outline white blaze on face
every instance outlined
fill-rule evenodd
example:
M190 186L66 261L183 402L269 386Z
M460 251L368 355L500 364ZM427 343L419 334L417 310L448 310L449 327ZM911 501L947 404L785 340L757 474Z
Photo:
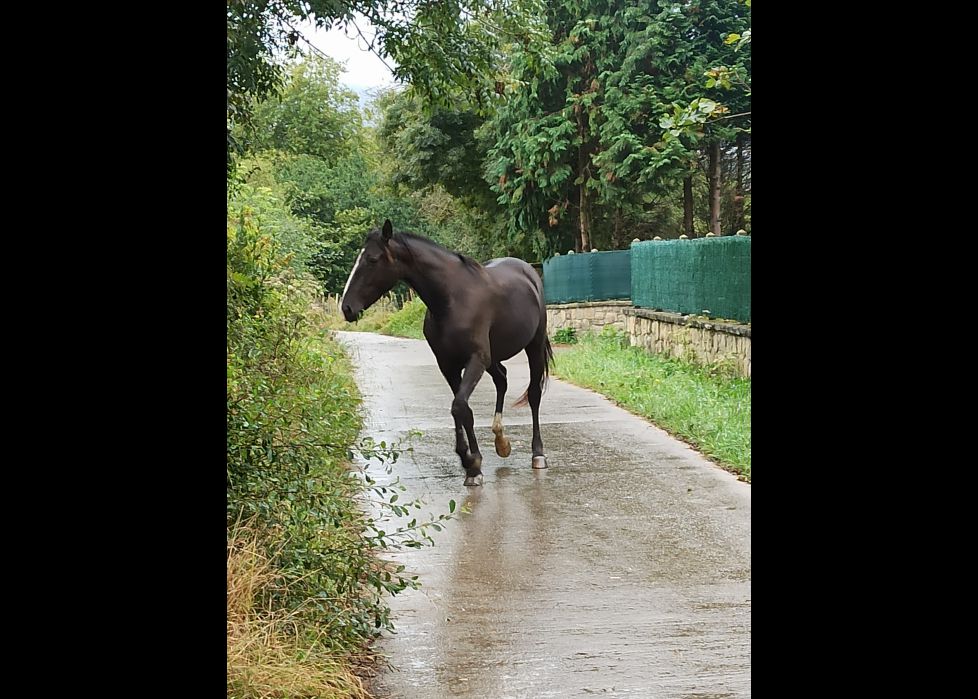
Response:
M344 289L343 294L341 298L341 303L345 297L349 288L351 282L356 272L362 257L365 248L360 251L351 272Z

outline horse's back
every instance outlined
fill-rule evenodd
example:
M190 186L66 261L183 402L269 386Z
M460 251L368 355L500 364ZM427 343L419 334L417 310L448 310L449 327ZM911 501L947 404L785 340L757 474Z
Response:
M520 283L524 280L531 282L532 286L541 294L543 289L541 277L530 264L519 258L507 257L491 259L484 266L491 276L507 285L516 283Z

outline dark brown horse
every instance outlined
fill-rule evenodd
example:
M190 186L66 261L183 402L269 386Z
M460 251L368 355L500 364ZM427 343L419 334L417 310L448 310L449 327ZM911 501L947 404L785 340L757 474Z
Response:
M408 233L394 232L390 220L368 234L345 287L340 306L346 320L351 322L402 279L413 288L427 306L423 332L453 393L451 410L456 430L456 449L466 473L465 485L482 485L481 458L473 426L473 414L467 402L485 371L493 378L497 393L493 425L496 453L503 458L510 454L510 441L503 435L502 414L504 396L507 389L506 368L500 363L525 350L529 361L530 385L516 405L530 404L533 424L532 468L547 468L539 426L539 405L553 356L546 330L546 311L542 283L534 268L518 258L494 259L483 266L470 258L444 248L430 240Z

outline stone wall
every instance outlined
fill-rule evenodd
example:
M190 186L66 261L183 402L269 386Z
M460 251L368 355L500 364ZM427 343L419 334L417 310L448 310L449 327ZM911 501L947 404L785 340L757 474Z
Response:
M626 318L623 312L630 307L630 301L603 301L547 305L547 324L548 334L552 337L557 330L570 326L580 332L590 331L599 332L607 325L611 325L622 331L626 331Z
M579 332L599 332L606 326L610 325L629 334L631 345L642 347L651 352L665 354L705 364L732 362L740 375L751 377L751 329L749 325L711 321L672 313L635 308L630 305L630 301L602 301L586 303L573 303L547 306L548 332L551 338L558 329L572 326Z
M751 329L749 325L718 322L669 313L636 308L623 309L627 329L632 346L640 346L651 352L669 354L675 357L690 359L701 364L710 364L732 360L741 376L751 377Z

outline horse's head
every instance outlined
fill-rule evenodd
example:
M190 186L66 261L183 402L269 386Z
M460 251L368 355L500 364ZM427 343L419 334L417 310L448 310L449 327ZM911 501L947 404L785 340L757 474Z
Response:
M362 312L368 308L384 294L388 292L403 275L403 265L395 257L391 248L392 226L390 220L385 220L382 229L375 229L367 234L363 247L352 269L341 299L341 308L345 319L349 322L356 320Z

